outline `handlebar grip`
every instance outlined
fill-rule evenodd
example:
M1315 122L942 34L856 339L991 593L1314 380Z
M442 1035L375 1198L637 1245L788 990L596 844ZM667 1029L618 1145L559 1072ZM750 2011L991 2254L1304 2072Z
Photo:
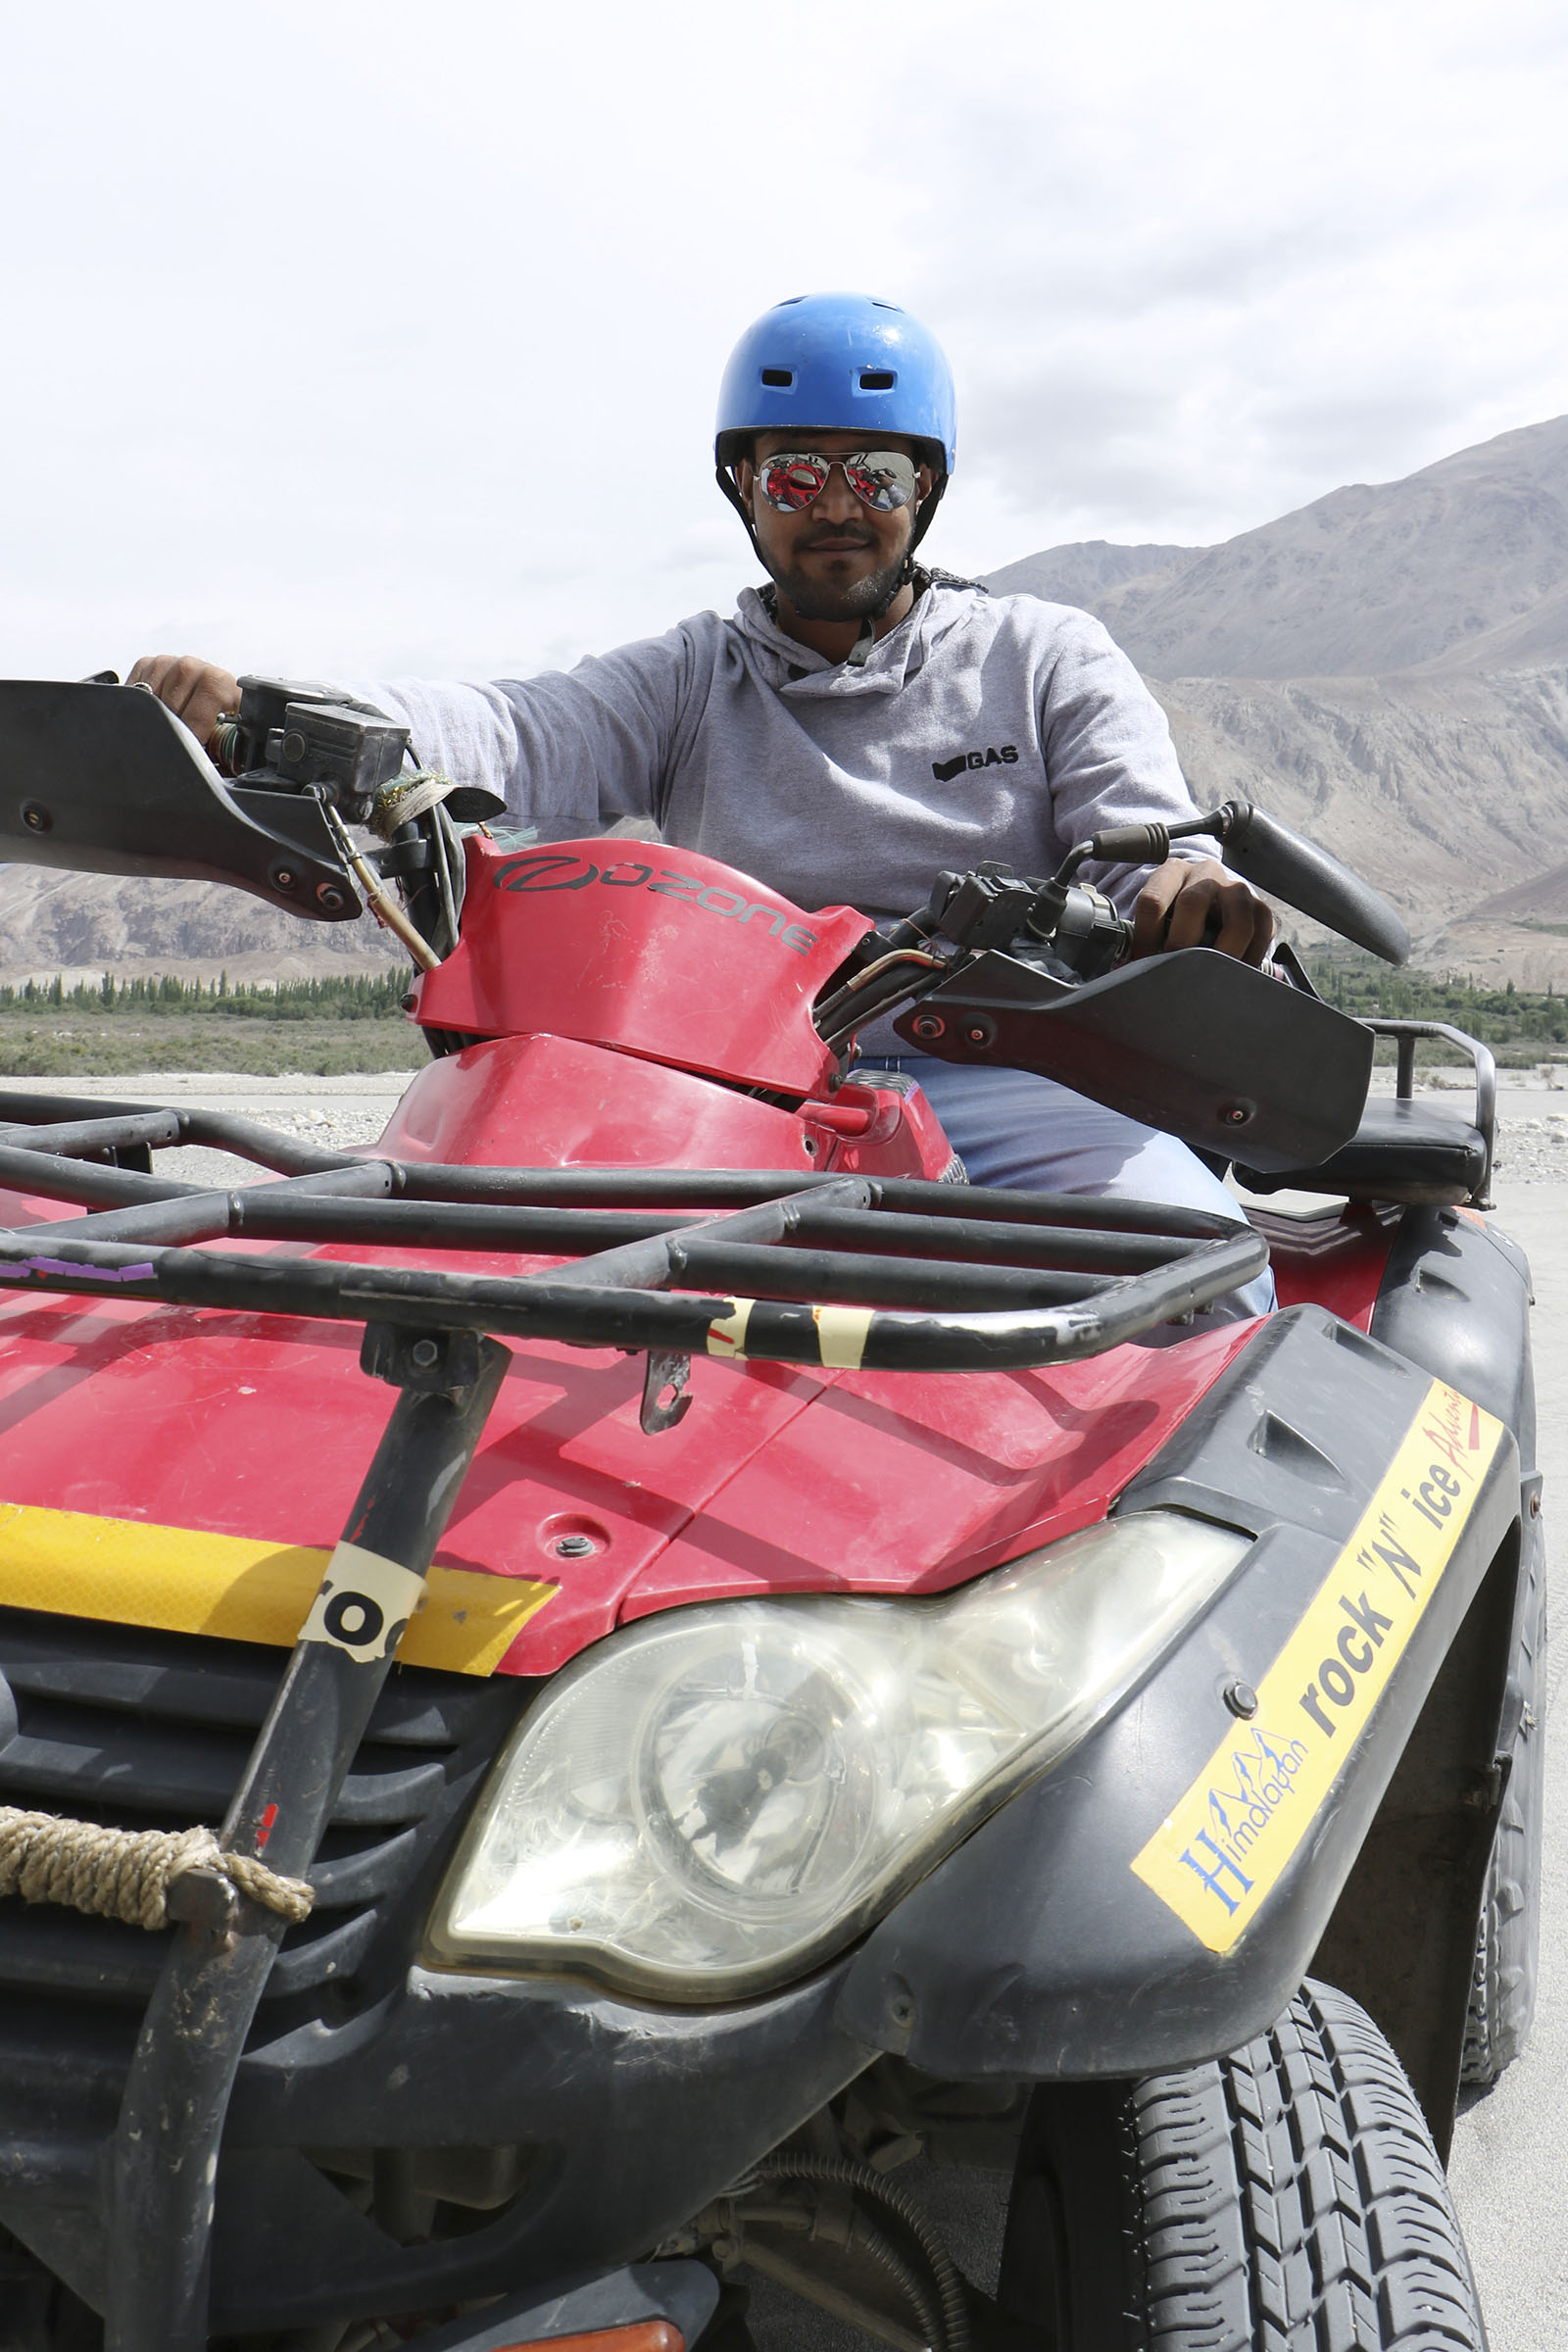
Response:
M1109 828L1093 835L1090 847L1092 857L1098 861L1135 863L1162 863L1169 854L1171 833L1161 823Z

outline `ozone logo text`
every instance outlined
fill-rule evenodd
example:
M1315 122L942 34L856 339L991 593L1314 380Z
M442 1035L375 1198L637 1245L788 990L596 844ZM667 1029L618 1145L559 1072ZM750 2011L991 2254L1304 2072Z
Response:
M539 893L581 890L592 887L647 890L651 896L668 898L715 916L748 925L760 917L769 936L797 955L807 956L817 943L818 935L794 920L788 911L763 902L750 902L745 894L703 883L702 878L635 859L621 859L603 866L576 855L540 853L504 860L494 876L493 888L511 893Z

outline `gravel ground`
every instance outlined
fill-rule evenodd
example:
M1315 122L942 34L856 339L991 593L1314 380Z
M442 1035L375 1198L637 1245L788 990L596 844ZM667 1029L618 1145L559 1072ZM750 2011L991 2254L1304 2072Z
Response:
M85 1099L198 1105L251 1117L334 1150L371 1143L379 1136L409 1080L407 1073L392 1073L321 1078L295 1076L269 1078L224 1073L152 1074L71 1081L69 1092ZM1568 1182L1568 1094L1543 1072L1506 1072L1498 1088L1496 1175L1512 1185ZM245 1167L226 1155L194 1151L160 1155L159 1165L184 1180L238 1181ZM1457 1071L1425 1074L1422 1093L1455 1097L1451 1107L1460 1115L1468 1108L1469 1089ZM16 1091L43 1094L67 1091L58 1079L3 1081ZM1393 1072L1379 1070L1374 1079L1375 1093L1393 1093Z
M407 1072L324 1078L296 1076L270 1078L221 1073L155 1073L70 1081L8 1079L7 1089L38 1095L65 1093L85 1100L200 1107L250 1118L327 1149L338 1150L376 1142L410 1080ZM179 1181L230 1186L269 1174L230 1154L198 1147L157 1153L157 1170Z
M1510 1109L1506 1115L1499 1113L1495 1173L1500 1180L1513 1184L1562 1183L1568 1179L1568 1110L1541 1115L1517 1115Z

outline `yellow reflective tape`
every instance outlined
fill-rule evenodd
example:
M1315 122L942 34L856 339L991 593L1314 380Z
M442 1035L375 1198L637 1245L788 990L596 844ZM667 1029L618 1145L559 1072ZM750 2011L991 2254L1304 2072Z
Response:
M334 1556L322 1549L30 1506L0 1504L0 1603L54 1614L292 1647ZM426 1579L423 1600L398 1650L402 1661L486 1677L494 1671L520 1629L559 1590L554 1584L436 1566Z
M730 1313L715 1320L709 1328L707 1349L711 1356L730 1357L743 1355L746 1333L755 1301L747 1298L732 1299Z
M1228 1952L1249 1927L1298 1847L1354 1746L1454 1551L1504 1434L1502 1425L1449 1386L1436 1381L1348 1542L1257 1689L1258 1713L1233 1731L1130 1866L1209 1950Z
M860 1369L873 1310L833 1306L813 1306L811 1311L818 1331L821 1363L826 1368Z

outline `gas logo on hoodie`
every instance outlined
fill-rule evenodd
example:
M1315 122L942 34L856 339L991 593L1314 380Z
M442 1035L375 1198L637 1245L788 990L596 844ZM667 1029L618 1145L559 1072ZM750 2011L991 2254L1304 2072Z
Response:
M932 772L937 781L949 782L965 769L977 769L996 764L1013 764L1019 760L1016 745L1008 744L999 748L989 748L984 751L967 751L943 761L932 761Z

